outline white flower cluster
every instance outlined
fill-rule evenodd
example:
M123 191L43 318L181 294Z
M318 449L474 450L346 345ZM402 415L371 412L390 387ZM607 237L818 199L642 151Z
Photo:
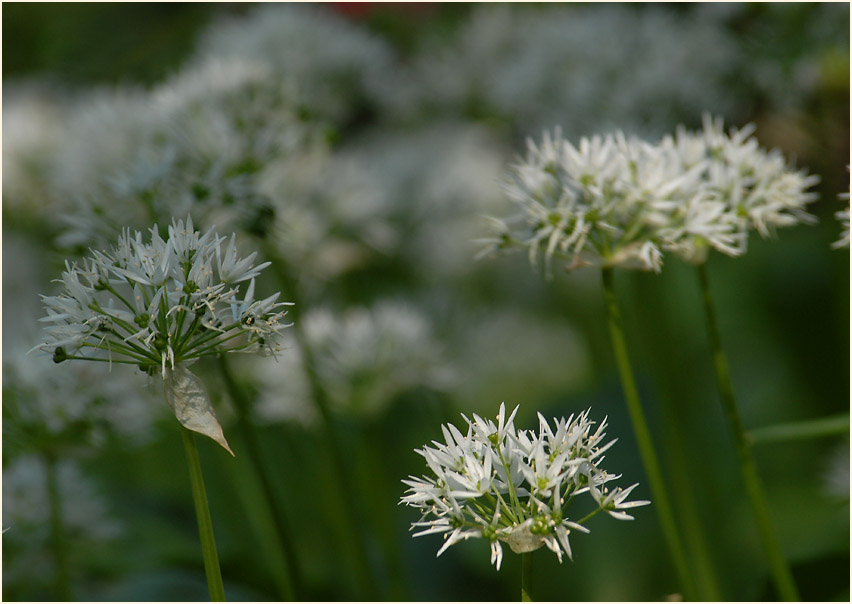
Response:
M651 503L647 501L626 501L635 486L609 489L606 484L620 477L602 470L603 454L615 441L604 444L606 419L595 430L587 412L556 421L554 430L541 414L539 433L515 429L513 422L518 406L506 419L505 404L501 404L496 423L473 414L473 421L462 415L469 425L466 436L453 425L441 426L446 443L436 442L416 452L424 457L433 475L402 481L409 487L401 502L421 510L422 519L412 524L412 530L420 529L414 536L443 533L445 542L438 555L457 542L473 537L489 539L491 546L491 561L499 570L503 554L501 542L506 542L514 553L525 553L546 546L562 561L562 553L573 558L568 536L572 530L589 533L582 523L603 510L620 521L633 519L625 510ZM595 508L583 518L570 521L568 507L575 497L588 492Z
M818 177L789 168L780 152L763 150L751 135L753 127L724 133L721 120L705 114L703 131L692 133L680 127L675 136L667 136L655 144L618 133L581 139L577 146L562 138L560 130L545 135L540 146L529 140L527 158L516 165L506 188L509 198L520 207L520 213L505 220L494 220L497 236L486 240L484 253L517 245L527 247L533 265L543 249L548 276L552 257L557 254L572 259L568 270L583 266L624 267L660 271L665 250L673 252L691 262L702 263L710 247L733 257L746 250L748 229L755 228L763 236L771 235L772 229L814 220L803 208L817 197L806 190L818 182Z
M233 235L225 246L226 237L219 237L212 228L203 234L195 230L189 216L186 222L177 219L168 227L168 239L161 238L156 224L151 230L150 242L143 242L141 233L124 229L117 246L108 252L96 252L80 264L67 262L61 281L65 290L57 296L42 296L48 314L40 320L46 323L47 340L35 347L52 353L56 363L70 358L136 364L149 373L162 372L205 356L231 351L253 352L262 349L273 351L273 339L285 325L280 322L286 313L279 308L288 304L276 302L280 293L255 301L255 278L269 263L253 266L256 252L245 258L238 258ZM250 282L244 295L240 297L240 282ZM107 358L90 356L105 351Z

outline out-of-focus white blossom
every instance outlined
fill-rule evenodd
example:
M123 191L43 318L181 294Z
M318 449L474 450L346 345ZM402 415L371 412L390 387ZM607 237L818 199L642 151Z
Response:
M838 195L839 199L847 201L847 209L835 213L835 217L842 223L843 230L840 235L840 239L832 244L832 247L837 248L849 248L850 242L850 209L848 204L850 197L850 192L845 192ZM847 171L849 170L849 166L847 166Z
M436 441L415 451L424 457L432 474L418 478L413 476L402 482L409 487L401 502L421 510L422 518L411 526L417 536L438 533L445 539L438 556L454 543L471 538L485 538L491 543L491 561L499 571L503 556L502 543L507 543L514 553L527 553L546 545L562 561L563 553L573 558L568 536L573 531L590 532L582 523L602 511L621 521L633 519L626 510L651 503L647 501L625 501L636 485L626 489L606 487L608 483L620 477L607 472L600 466L604 453L615 441L604 443L606 420L595 429L588 412L556 421L554 427L539 413L540 432L516 430L513 422L518 406L507 418L505 404L501 404L496 423L473 414L473 421L463 415L468 427L466 435L452 425L441 426L445 443ZM585 516L577 509L576 495L591 494L592 508Z
M42 210L49 198L44 188L49 176L50 160L63 133L66 108L60 102L62 95L58 90L45 85L4 83L3 113L2 117L3 137L2 171L3 175L3 206L25 213Z
M3 471L3 525L10 530L3 539L34 539L45 543L50 536L50 516L45 465L37 456L27 455L16 458ZM57 463L57 480L60 493L64 527L69 537L99 540L110 540L119 534L119 525L108 517L107 508L92 482L85 477L78 466L70 461L64 460Z
M452 383L453 373L425 317L413 308L397 302L381 302L370 308L351 308L339 314L323 309L312 309L300 319L315 362L314 370L329 397L333 410L347 414L373 416L381 412L399 395L409 389L420 386L441 390L445 389ZM282 362L273 366L268 364L257 372L263 386L257 412L266 421L297 420L309 423L316 419L303 360L292 344L282 354Z
M521 133L531 134L558 122L570 137L616 127L637 133L658 134L674 121L686 119L704 110L727 112L732 104L726 78L735 69L741 53L725 30L714 23L677 15L667 7L645 7L641 10L625 5L545 5L531 9L521 6L482 4L476 6L448 44L442 39L436 40L435 49L421 51L404 85L396 80L388 82L388 102L403 115L441 111L504 119L517 125Z
M392 72L392 55L386 43L329 11L325 7L278 4L258 6L246 15L229 17L216 23L203 35L197 52L199 57L237 58L268 62L273 68L272 77L299 109L314 116L341 122L352 117L364 100L373 95L378 82Z

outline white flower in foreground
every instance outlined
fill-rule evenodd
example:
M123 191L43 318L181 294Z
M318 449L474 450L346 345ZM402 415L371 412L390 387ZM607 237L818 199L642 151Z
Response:
M588 412L556 421L554 428L539 413L540 431L515 430L514 420L518 407L506 418L505 404L501 404L496 423L474 414L465 435L452 425L442 426L445 443L435 442L416 451L425 458L432 475L402 481L409 487L400 502L422 511L421 520L412 524L412 530L419 529L415 536L442 532L445 542L438 555L455 543L472 537L489 539L491 546L491 561L499 571L502 560L502 543L506 543L514 553L527 553L546 545L561 561L563 553L572 558L569 536L572 530L589 533L583 523L601 511L621 520L633 519L625 510L651 503L647 501L626 502L626 498L635 487L608 489L605 484L621 476L608 473L600 467L604 453L615 441L604 443L606 420L594 430ZM593 508L580 518L574 497L586 493L592 495L586 500Z
M223 254L221 247L227 238L220 237L211 229L203 234L193 229L191 218L185 223L181 220L174 221L168 230L168 239L162 239L156 225L152 229L149 243L142 240L142 233L124 230L116 247L107 252L95 252L80 264L67 262L61 281L65 290L57 296L42 296L47 312L41 320L46 323L47 339L36 348L52 353L55 362L74 359L133 364L152 375L160 373L165 380L167 401L180 421L188 428L210 436L228 448L203 385L185 366L200 358L227 352L276 351L274 339L280 332L287 303L277 302L279 294L256 300L254 277L270 263L253 266L254 254L244 259L238 259L232 238ZM249 284L242 295L238 284L248 280Z

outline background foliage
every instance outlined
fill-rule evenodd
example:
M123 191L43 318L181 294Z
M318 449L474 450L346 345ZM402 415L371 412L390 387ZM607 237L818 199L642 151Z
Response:
M69 464L63 495L74 597L84 600L199 600L207 597L180 437L156 383L125 367L83 378L25 351L38 341L39 293L51 294L64 261L99 240L70 241L63 217L85 209L89 195L117 195L109 168L108 142L122 135L127 113L111 122L103 114L121 94L147 96L225 49L272 62L273 74L295 74L294 130L307 131L269 185L283 192L265 248L283 256L302 293L297 318L316 331L316 365L334 399L333 423L355 491L347 496L299 381L299 359L292 341L276 366L245 357L232 370L254 407L246 421L255 432L292 548L298 599L516 600L521 559L508 555L499 574L488 563L486 544L474 541L455 546L436 559L437 537L409 538L414 511L397 506L404 477L425 471L413 449L440 436L440 423L462 423L459 412L494 416L501 401L522 405L515 425L534 428L536 411L558 417L593 407L592 417L607 415L617 445L607 454L641 498L649 498L609 348L598 274L579 272L546 281L521 256L474 262L475 238L485 233L483 215L504 207L498 181L527 138L560 123L572 138L615 127L656 137L682 123L695 128L704 109L724 116L728 125L757 124L757 138L821 177L816 226L791 229L770 240L753 239L743 258L711 257L709 267L735 387L748 429L844 414L849 410L849 254L829 247L840 235L838 194L849 189L849 8L848 4L624 5L410 5L330 4L311 8L304 31L265 32L252 4L5 4L3 8L3 429L3 599L42 600L57 598L39 461L48 453ZM660 274L619 272L617 278L630 348L678 509L691 509L708 542L709 564L728 600L772 599L767 567L748 508L716 392L694 271L671 257ZM781 541L805 600L849 599L848 434L756 445L755 451ZM235 452L234 460L211 442L200 445L227 593L231 600L278 600L282 591L280 554L221 367L199 364ZM601 522L573 540L575 560L559 565L554 557L536 553L535 597L542 600L659 600L679 590L653 511L642 507L631 524ZM265 205L241 199L221 219L241 232L241 251L251 251ZM71 401L98 399L98 410L120 398L137 399L142 411L69 420ZM382 347L356 338L379 325L395 348L385 365L366 355ZM352 510L367 544L367 558L358 553L346 510ZM381 323L387 300L404 309L398 324ZM45 387L53 372L63 372L65 386ZM272 40L267 50L252 49L245 39ZM99 201L131 207L131 194ZM280 289L268 269L262 292ZM353 58L348 71L333 71L341 56ZM203 230L216 221L211 213L195 221ZM54 417L58 432L39 423ZM151 222L121 223L143 230ZM365 562L370 590L362 586Z

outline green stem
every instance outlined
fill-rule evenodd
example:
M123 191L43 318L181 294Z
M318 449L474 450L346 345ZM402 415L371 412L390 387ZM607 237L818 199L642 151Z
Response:
M201 469L200 460L193 432L182 426L181 427L189 470L192 491L201 542L204 567L211 601L225 601L225 594L221 574L210 512Z
M697 266L716 374L723 410L736 445L737 454L749 502L756 520L760 537L769 559L772 576L779 594L785 601L796 601L800 599L795 583L778 541L747 436L735 399L727 360L723 350L714 306L711 295L706 263Z
M249 419L249 402L243 389L236 382L226 359L223 355L218 357L219 364L225 384L238 415L237 424L262 491L263 500L268 510L281 550L279 554L283 562L283 567L275 569L276 579L280 585L282 600L296 600L295 592L298 587L294 579L298 576L294 568L295 552L285 529L281 506L276 504L271 479L264 464L258 437Z
M341 447L334 428L334 421L328 394L317 373L315 360L312 347L305 332L300 316L303 310L296 281L286 268L286 264L268 240L262 240L263 253L273 262L271 266L283 289L294 304L291 310L293 322L291 329L300 353L312 400L319 413L326 443L330 452L333 466L345 501L343 508L349 527L347 534L351 540L350 545L355 550L353 556L356 566L355 578L359 589L368 599L375 599L378 587L373 580L367 534L362 519L364 514L359 513L360 499L350 474L346 456Z
M785 442L835 436L848 435L850 430L850 414L844 414L835 416L804 421L780 424L750 430L747 437L752 444L760 444L776 442Z
M658 459L636 386L625 340L620 311L617 304L613 283L613 270L605 267L602 271L602 278L612 345L634 433L649 483L653 499L668 547L687 600L695 600L693 579L686 564L685 550L681 541Z
M65 538L58 481L58 475L56 458L50 452L44 455L46 479L50 513L51 538L57 570L56 577L57 593L62 601L73 601L73 597L70 578L69 561Z
M521 592L521 602L532 602L531 592L532 586L533 556L533 552L521 553L522 565Z

